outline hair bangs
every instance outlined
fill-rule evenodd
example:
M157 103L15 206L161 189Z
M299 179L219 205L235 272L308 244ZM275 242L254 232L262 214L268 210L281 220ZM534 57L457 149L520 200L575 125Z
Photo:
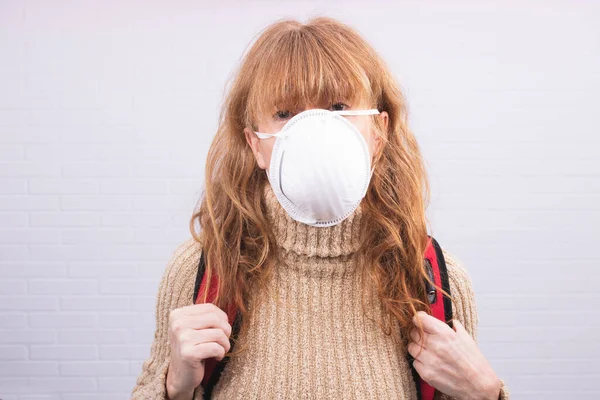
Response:
M247 109L251 124L268 117L280 110L286 110L294 113L309 107L329 109L335 103L342 102L353 108L357 108L364 103L371 103L371 84L364 68L351 49L347 49L345 44L319 37L312 33L303 31L291 31L281 37L260 60L255 70L255 78L249 91Z

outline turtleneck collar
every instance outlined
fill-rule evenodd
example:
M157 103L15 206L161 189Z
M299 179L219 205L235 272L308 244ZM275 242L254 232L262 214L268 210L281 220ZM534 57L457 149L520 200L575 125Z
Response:
M326 227L315 227L297 221L291 218L283 208L277 199L270 184L266 182L263 192L267 210L267 218L272 224L278 246L302 256L331 257L336 257L348 255L359 249L360 223L362 219L362 211L360 205L354 213L337 225Z

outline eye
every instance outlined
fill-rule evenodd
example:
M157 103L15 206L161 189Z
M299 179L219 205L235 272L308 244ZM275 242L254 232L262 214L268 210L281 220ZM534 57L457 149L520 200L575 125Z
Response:
M340 102L336 103L334 103L331 108L335 111L339 111L347 109L348 107L349 106L344 103Z
M291 114L292 113L287 110L278 110L273 116L274 119L280 119L278 120L286 119L290 118Z

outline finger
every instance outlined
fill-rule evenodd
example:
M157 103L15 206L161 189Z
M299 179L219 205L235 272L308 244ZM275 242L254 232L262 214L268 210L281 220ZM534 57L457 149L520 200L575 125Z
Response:
M417 325L417 321L420 321L425 332L431 334L439 334L443 332L445 328L452 329L448 325L423 311L419 311L413 318L413 322Z
M214 313L206 314L200 317L189 317L187 318L190 322L191 329L199 329L199 330L211 328L218 328L222 330L227 336L227 337L231 336L232 330L232 326L227 320L223 320L218 314Z
M190 326L192 329L203 330L203 329L216 328L220 329L225 333L227 337L230 337L232 332L232 327L227 320L225 321L217 315L213 313L209 314L206 314L201 317L190 317L186 318L190 321Z
M231 336L232 328L228 321L224 320L216 313L208 313L198 316L190 316L172 315L170 321L170 330L175 333L188 329L199 330L213 328L217 328L223 330L229 338Z
M452 323L453 327L453 328L457 334L468 333L465 328L463 324L457 319L453 319Z
M425 347L426 341L427 337L426 339L427 334L425 332L425 335L422 339L418 330L416 329L412 329L410 333L410 336L413 341L417 343L419 343L424 347Z
M206 342L195 345L190 344L186 345L181 348L181 355L183 359L198 361L207 359L213 357L220 361L226 353L225 349L220 343L216 342Z
M227 321L229 320L227 313L223 310L212 303L199 303L201 304L196 304L182 307L177 309L181 315L193 315L195 316L213 312L218 314L222 318Z
M230 342L228 337L223 330L215 328L216 329L206 329L198 330L188 329L180 333L177 338L182 343L197 345L202 343L214 341L219 343L228 351L230 347Z
M412 340L412 341L417 343L420 341L420 337L419 333L417 329L412 329L410 332L410 337Z
M220 344L224 348L226 352L230 350L231 345L230 341L228 337L223 330L219 329L205 329L198 331L194 331L197 335L197 339L195 345L210 342L216 342Z
M426 365L420 360L416 359L413 361L413 365L416 371L419 375L425 382L429 383L426 377L428 377L426 373L427 369L426 370Z
M407 352L408 350L409 354L415 358L419 357L420 358L422 357L423 353L426 349L419 344L414 342L410 342L407 347Z

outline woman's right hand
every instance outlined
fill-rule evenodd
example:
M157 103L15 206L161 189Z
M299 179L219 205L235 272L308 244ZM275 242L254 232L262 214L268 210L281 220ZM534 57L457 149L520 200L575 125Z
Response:
M171 357L167 374L166 388L168 396L171 400L186 399L191 399L195 389L201 382L204 376L205 368L205 359L214 357L218 360L222 359L230 347L229 339L232 329L225 312L212 303L202 303L171 310L169 317L169 339L171 346Z

